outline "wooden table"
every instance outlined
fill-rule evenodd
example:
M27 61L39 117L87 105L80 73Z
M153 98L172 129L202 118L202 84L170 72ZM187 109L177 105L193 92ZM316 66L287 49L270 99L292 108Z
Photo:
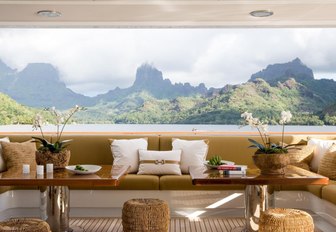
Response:
M258 222L260 215L260 213L268 208L268 185L324 185L328 184L329 180L328 178L294 166L288 165L284 175L260 175L258 169L248 169L247 174L245 175L226 175L220 174L218 170L210 170L203 166L193 166L189 167L190 174L194 185L220 185L224 184L245 185L245 210L246 228L242 229L245 231L258 231L259 227Z
M60 169L56 170L52 173L46 173L43 175L36 175L36 171L32 171L28 174L23 174L21 170L14 170L0 173L0 186L40 186L40 191L41 201L40 206L42 219L47 220L53 232L58 232L73 231L69 226L70 197L69 186L74 187L114 186L118 186L122 176L126 175L129 168L129 166L122 166L100 165L102 166L101 170L94 174L84 175L77 175L70 172L65 169Z

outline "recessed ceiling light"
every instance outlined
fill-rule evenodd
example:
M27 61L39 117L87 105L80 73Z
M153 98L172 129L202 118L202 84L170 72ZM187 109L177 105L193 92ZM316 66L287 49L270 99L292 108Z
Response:
M41 10L36 13L38 16L45 17L60 17L61 15L61 13L57 11L51 10Z
M273 12L269 10L258 10L250 12L250 15L254 17L268 17L273 15Z

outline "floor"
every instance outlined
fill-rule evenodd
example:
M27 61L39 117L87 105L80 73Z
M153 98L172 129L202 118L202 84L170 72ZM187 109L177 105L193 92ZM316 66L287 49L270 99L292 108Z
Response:
M243 226L244 222L243 218L203 218L196 220L191 221L186 218L172 218L169 231L172 232L230 232L235 228ZM76 232L77 228L82 228L86 232L121 232L123 231L121 222L121 218L72 218L70 221L70 225Z

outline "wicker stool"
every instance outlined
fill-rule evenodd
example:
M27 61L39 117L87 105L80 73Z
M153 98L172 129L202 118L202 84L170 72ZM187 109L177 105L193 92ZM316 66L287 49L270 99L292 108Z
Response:
M40 219L32 218L25 218L23 219L12 219L2 222L0 222L0 232L51 232L50 228L47 222L44 221Z
M122 213L122 223L124 232L167 232L169 224L170 218L169 208L167 202L157 199L132 199L125 202L123 206Z
M262 213L260 218L259 225L259 232L314 232L314 225L312 217L306 212L301 210L291 209L277 208L269 209Z

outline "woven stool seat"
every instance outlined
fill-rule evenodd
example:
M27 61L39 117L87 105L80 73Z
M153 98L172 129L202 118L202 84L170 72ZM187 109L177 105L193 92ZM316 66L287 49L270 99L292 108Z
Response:
M293 209L276 208L272 209L269 209L262 213L260 218L259 225L259 232L314 232L314 225L312 217L306 212L301 210Z
M0 222L0 232L51 232L50 228L47 222L44 221L40 219L32 218L25 218L23 219L12 219L2 222Z
M123 206L122 213L122 223L124 232L136 232L140 231L145 232L167 232L169 224L170 218L169 208L167 202L157 199L132 199L125 202Z

